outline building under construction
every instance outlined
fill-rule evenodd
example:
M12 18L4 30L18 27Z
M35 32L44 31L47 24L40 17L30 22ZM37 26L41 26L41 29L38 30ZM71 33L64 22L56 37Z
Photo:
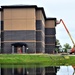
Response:
M55 37L56 32L55 30L56 22L56 18L47 18L45 14L44 8L42 7L38 7L35 5L25 5L19 6L21 5L15 6L17 5L13 5L11 6L1 6L0 10L0 14L1 30L1 48L0 53L53 53L55 49L56 39L56 35Z

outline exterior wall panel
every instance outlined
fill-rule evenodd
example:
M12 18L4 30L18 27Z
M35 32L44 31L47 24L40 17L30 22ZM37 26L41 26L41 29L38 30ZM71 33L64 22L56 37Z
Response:
M36 20L36 30L42 30L44 33L45 29L45 28L41 20Z
M40 20L36 20L36 30L42 30L42 21Z
M45 48L43 47L42 42L36 42L36 53L44 53L45 52Z
M35 19L30 19L32 20L27 20L27 22L26 29L29 30L36 30L36 25L35 27L36 22L35 24Z
M27 14L26 9L12 9L12 19L26 19L27 17L26 16Z
M45 40L45 44L55 44L56 40L55 41L55 37L46 37Z
M37 29L36 34L36 53L44 53L45 51L45 30L44 32L45 28L42 22L43 21L42 17L39 17L44 15L42 15L42 12L41 12L38 13L40 16L38 16L38 18L39 20L36 20L36 31ZM40 19L41 19L42 20L40 20ZM38 42L39 41L41 42Z
M55 49L55 44L56 40L55 36L56 32L55 29L55 20L46 20L45 33L45 52L48 53L53 53Z
M50 20L46 21L45 29L46 28L55 28L55 20Z
M4 30L11 30L12 28L12 21L10 20L4 20Z
M45 28L45 35L55 35L56 33L55 28Z
M35 52L36 48L36 43L34 42L25 42L28 46L28 50L27 50L24 52L31 53L35 53L36 51ZM3 47L4 48L2 52L3 53L12 53L11 44L16 42L4 42Z
M5 36L4 41L17 41L20 40L18 41L23 40L25 41L26 40L36 40L36 35L35 37L36 33L34 30L28 30L30 31L25 30L23 31L4 31L4 38Z
M11 45L12 44L8 42L3 44L4 48L2 52L3 53L12 53Z
M19 9L4 9L4 30L35 30L36 29L35 24L36 24L35 20L36 18L35 13L35 9L33 8L23 9L25 8L21 9L23 8Z
M21 8L17 9L13 9L9 8L11 9L4 9L4 19L28 19L35 18L35 9L33 8L23 9L25 8L21 9L23 8L19 9Z
M36 42L26 42L26 45L27 43L29 50L28 48L27 53L36 53Z
M12 19L12 13L11 9L4 9L4 13L3 11L4 15L4 20L7 19Z
M43 40L42 32L40 31L36 31L36 41L42 41L43 42L44 38Z
M46 49L45 47L45 53L54 53L55 47L55 45L45 45Z
M35 19L30 19L32 20L4 20L4 30L35 30L36 29L35 24Z
M42 12L43 11L39 10L36 12L36 19L38 20L42 20Z

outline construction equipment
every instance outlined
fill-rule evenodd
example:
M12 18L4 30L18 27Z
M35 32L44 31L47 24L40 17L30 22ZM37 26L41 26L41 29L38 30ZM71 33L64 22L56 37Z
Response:
M64 22L61 18L59 22L57 20L57 24L60 24L62 21L62 23L64 26L71 40L73 44L73 48L71 49L70 54L75 53L75 44L71 35Z

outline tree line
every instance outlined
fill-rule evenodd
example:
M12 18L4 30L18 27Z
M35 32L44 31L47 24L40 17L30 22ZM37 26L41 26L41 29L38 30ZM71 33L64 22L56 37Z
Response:
M58 39L56 39L56 46L60 46L58 47L62 48L62 51L67 52L67 50L72 48L69 43L65 43L63 46L63 48L61 45ZM59 48L57 48L55 49L57 52Z

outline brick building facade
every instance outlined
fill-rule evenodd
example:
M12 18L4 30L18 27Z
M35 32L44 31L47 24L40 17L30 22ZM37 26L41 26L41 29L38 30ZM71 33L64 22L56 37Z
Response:
M12 6L1 6L0 11L1 16L0 14L1 30L1 50L0 52L3 53L19 53L17 52L26 53L53 53L53 52L55 49L56 38L55 34L56 34L55 28L56 24L56 18L46 18L45 12L43 7L38 7L35 5L18 6L14 5ZM20 50L22 51L19 51Z

